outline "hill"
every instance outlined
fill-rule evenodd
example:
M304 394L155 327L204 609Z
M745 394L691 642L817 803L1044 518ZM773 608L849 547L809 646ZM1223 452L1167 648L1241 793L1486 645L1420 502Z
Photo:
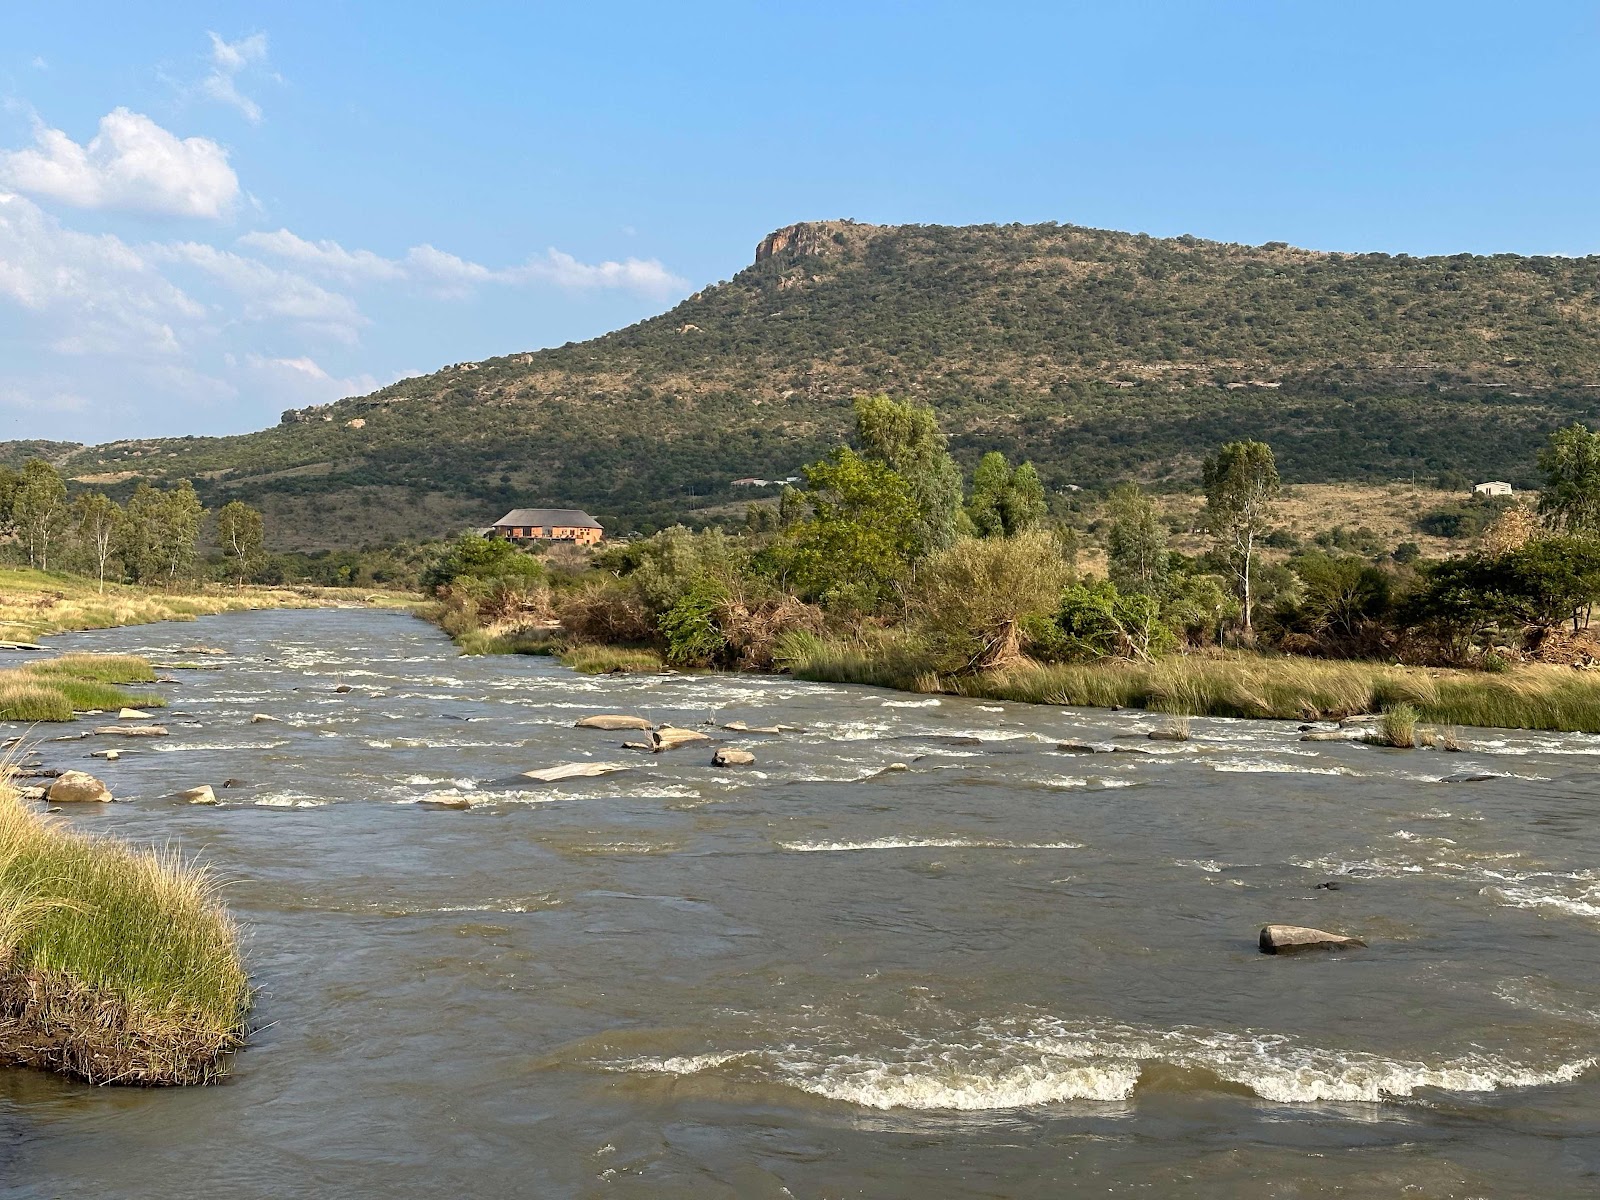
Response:
M845 433L853 394L881 390L928 399L967 464L989 447L1034 460L1050 488L1098 487L1127 477L1190 486L1202 452L1232 437L1270 440L1290 482L1380 481L1453 472L1531 483L1536 448L1550 429L1593 413L1600 394L1600 258L1347 254L1151 237L1059 225L948 227L819 222L792 225L765 238L748 268L652 319L587 342L448 367L356 399L286 413L277 428L238 437L128 441L52 453L69 475L98 486L131 487L133 478L193 477L211 505L239 496L268 510L287 545L339 545L455 531L517 504L580 504L614 530L648 529L687 512L762 493L733 479L792 475Z

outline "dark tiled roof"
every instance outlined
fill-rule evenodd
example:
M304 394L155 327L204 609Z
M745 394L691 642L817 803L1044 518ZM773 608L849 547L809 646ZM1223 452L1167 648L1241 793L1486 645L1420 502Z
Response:
M579 509L513 509L496 522L496 527L579 527L599 529L604 528L591 516Z

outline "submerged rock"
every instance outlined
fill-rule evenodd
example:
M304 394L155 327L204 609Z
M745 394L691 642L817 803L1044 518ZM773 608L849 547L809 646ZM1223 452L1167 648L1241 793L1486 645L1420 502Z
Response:
M337 694L347 694L353 691L353 689L350 685L344 684L340 684L332 690Z
M575 727L615 731L620 730L652 730L653 723L642 717L617 714L598 714L581 718L575 722Z
M175 793L175 797L192 804L215 805L219 803L213 789L210 785L200 785L200 786L183 790Z
M91 757L95 757L104 759L108 761L115 761L120 758L121 751L114 749L91 751Z
M420 807L436 810L466 810L472 807L470 800L464 795L445 793L433 793L414 802Z
M250 723L281 723L281 719L267 714L256 713L252 715L250 719Z
M135 725L120 725L115 725L98 727L92 731L97 735L132 737L164 737L170 734L166 727L158 725L143 726Z
M1486 772L1463 772L1441 778L1438 782L1445 784L1452 784L1491 781L1503 777L1497 774Z
M1150 740L1180 742L1185 742L1189 740L1189 733L1176 729L1158 729L1147 732L1146 737Z
M755 763L755 756L747 751L735 748L722 748L715 752L712 761L712 765L722 767L741 765L749 765Z
M793 727L780 725L762 726L751 726L742 721L733 721L720 726L725 730L733 732L765 734L780 734L787 731L798 731Z
M51 803L110 802L114 799L111 791L103 782L86 772L66 771L46 789L45 796Z
M1355 740L1350 734L1339 730L1314 730L1301 735L1299 740L1303 742L1342 742Z
M1264 954L1284 954L1316 949L1332 950L1353 947L1364 947L1367 943L1357 938L1332 933L1314 928L1291 925L1270 924L1262 928L1259 937L1259 949Z
M571 763L523 772L521 777L541 782L553 782L573 778L595 777L615 772L632 769L629 764L596 762L590 763Z

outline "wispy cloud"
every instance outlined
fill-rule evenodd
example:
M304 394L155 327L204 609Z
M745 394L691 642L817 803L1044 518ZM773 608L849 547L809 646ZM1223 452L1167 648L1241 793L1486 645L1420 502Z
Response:
M136 211L172 216L220 219L230 212L239 194L239 182L228 161L227 150L203 136L181 139L143 115L120 106L100 120L97 134L85 145L78 144L62 131L36 121L34 147L0 152L0 185L79 208Z
M207 32L211 43L210 72L199 84L200 92L212 99L235 108L252 124L259 123L264 116L258 102L238 91L238 76L250 66L267 62L268 40L264 33L256 33L230 43L214 32Z

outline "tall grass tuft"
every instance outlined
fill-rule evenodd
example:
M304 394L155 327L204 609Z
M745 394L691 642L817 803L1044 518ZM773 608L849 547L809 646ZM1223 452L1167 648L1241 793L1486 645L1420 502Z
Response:
M1411 704L1399 703L1387 708L1382 711L1378 728L1370 740L1378 744L1399 748L1415 748L1417 741L1418 712Z
M82 834L24 807L12 790L0 783L0 1061L55 1070L97 1083L175 1084L208 1082L225 1073L225 1056L242 1042L251 997L233 922L217 900L214 876L172 853L138 849L111 837Z

